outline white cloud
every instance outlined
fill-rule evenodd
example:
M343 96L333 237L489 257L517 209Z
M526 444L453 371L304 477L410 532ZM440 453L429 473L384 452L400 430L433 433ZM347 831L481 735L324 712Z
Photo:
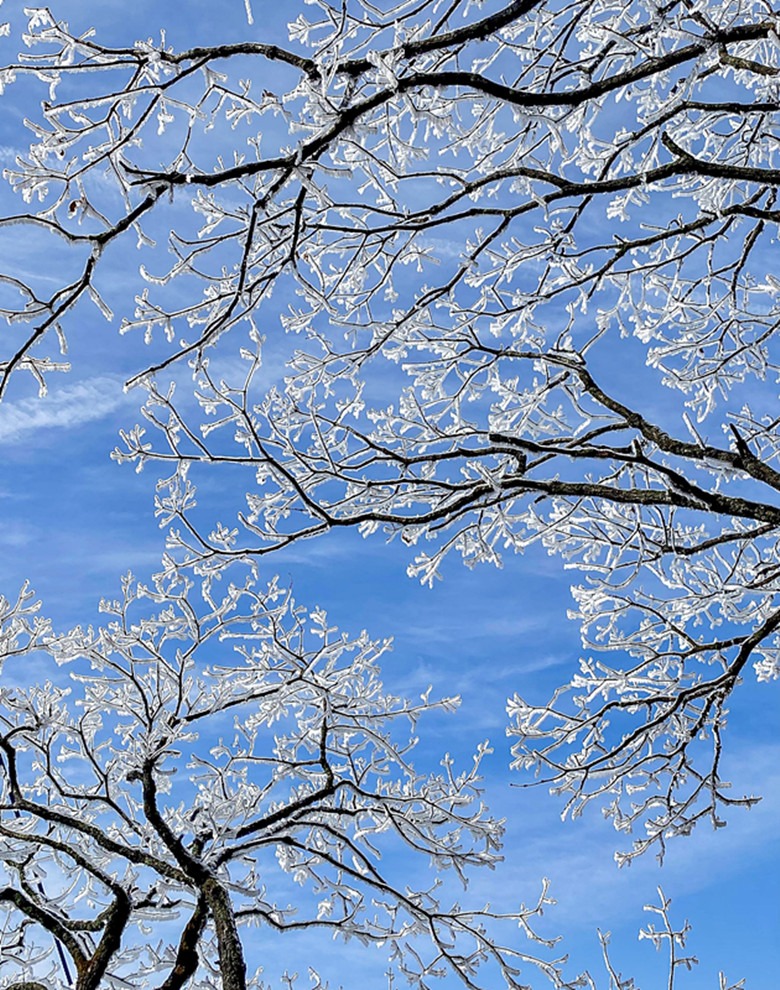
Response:
M0 444L14 444L26 441L31 434L52 429L69 429L91 421L99 420L128 401L122 390L122 383L118 378L103 376L66 386L42 398L28 398L0 405Z
M0 530L0 547L12 549L17 549L31 545L40 538L40 535L34 527L22 521L15 521L12 526L4 525Z
M493 813L508 819L510 832L506 849L508 860L502 867L503 882L511 889L528 891L542 874L552 878L552 894L559 901L553 916L560 929L587 931L616 924L618 918L634 916L639 902L654 900L654 889L660 884L672 898L682 894L716 898L733 883L745 883L745 877L772 858L777 847L777 819L780 812L780 745L766 743L733 747L727 776L734 781L734 792L764 795L760 803L752 809L734 808L727 812L728 828L715 830L702 821L690 837L671 840L662 866L650 852L622 870L612 863L614 849L630 849L631 837L617 833L594 808L575 821L559 821L560 800L547 794L544 788L522 792L496 789L487 796Z
M0 146L0 162L11 165L15 164L17 157L26 153L26 149L4 144Z

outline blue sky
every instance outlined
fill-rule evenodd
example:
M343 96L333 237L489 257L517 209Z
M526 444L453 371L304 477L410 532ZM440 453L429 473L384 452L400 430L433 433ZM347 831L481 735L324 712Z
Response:
M671 844L663 869L648 858L618 872L611 855L621 839L594 809L576 822L560 822L558 804L540 789L520 791L508 769L510 740L505 737L505 702L516 689L539 703L569 677L580 654L578 627L565 620L570 582L559 561L534 548L523 557L506 559L504 568L467 570L451 558L441 581L429 592L404 575L409 556L400 545L344 532L271 559L271 566L294 585L300 601L325 607L341 627L396 639L385 680L396 692L417 693L431 683L443 693L461 692L464 701L459 715L433 717L422 737L417 761L434 767L445 750L465 760L477 742L489 737L495 748L486 779L486 798L492 809L507 818L506 860L501 871L473 878L474 899L533 899L541 877L549 876L559 906L546 917L549 932L562 932L574 966L599 972L596 928L612 931L615 962L643 988L659 986L665 966L647 943L637 943L636 930L647 921L642 910L660 884L674 902L674 917L693 922L690 946L701 964L679 982L682 990L714 989L719 968L732 979L744 976L749 990L773 990L780 961L780 834L780 743L778 739L778 686L746 683L733 698L726 776L738 789L762 793L765 799L750 812L732 811L728 828L715 833L701 825L689 839ZM120 430L136 422L141 393L122 391L123 380L148 360L149 352L133 336L120 337L88 303L70 319L72 373L53 379L45 400L19 381L0 410L0 593L10 597L28 578L58 626L95 621L98 598L116 593L120 574L130 569L143 578L154 571L165 541L152 515L154 469L138 473L109 459ZM127 43L168 26L168 41L180 48L200 40L284 40L284 23L299 5L288 3L281 18L277 6L254 0L255 26L248 28L241 0L187 3L187 18L177 19L177 3L92 3L52 1L51 8L82 28L94 25L109 41ZM22 82L0 99L0 152L7 163L27 139L21 123L33 88ZM118 318L131 307L138 255L108 256L103 276ZM29 264L40 264L40 246L21 242L13 231L0 231L0 251L29 252ZM14 213L18 206L5 183L0 186L0 209ZM22 6L7 1L1 12L19 30ZM59 251L45 256L52 280L58 278ZM204 488L203 498L219 499L219 484Z

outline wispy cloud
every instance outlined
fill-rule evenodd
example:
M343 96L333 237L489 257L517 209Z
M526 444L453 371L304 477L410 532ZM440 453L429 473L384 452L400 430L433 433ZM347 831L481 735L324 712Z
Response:
M13 166L16 165L17 159L28 155L29 145L0 143L0 163Z
M747 884L753 870L765 868L776 854L778 840L776 823L780 808L780 747L773 744L745 746L733 753L729 773L735 783L734 791L761 794L763 799L753 810L734 809L727 815L729 828L713 830L703 821L690 837L671 841L662 867L651 853L634 862L630 869L610 868L614 848L626 850L631 844L631 837L615 832L594 808L575 822L558 820L560 805L541 788L536 791L494 790L491 810L509 821L508 861L502 866L504 881L511 889L529 890L542 874L551 878L558 905L554 913L559 925L568 930L592 930L599 925L613 925L623 914L627 917L637 910L637 901L653 899L653 891L660 883L669 895L701 895L704 899L727 880Z
M549 617L543 614L536 616L522 616L515 618L500 618L486 619L480 615L479 610L475 609L456 617L449 612L443 612L439 622L429 621L425 623L404 622L404 635L418 643L430 644L434 645L443 643L450 644L455 640L461 641L472 640L484 641L487 636L500 639L519 637L544 628ZM551 665L547 661L543 666Z
M4 524L0 529L0 547L11 549L18 549L33 544L40 536L35 527L30 525L23 521L15 520L12 525Z
M28 398L0 405L0 444L14 444L22 442L32 433L54 429L70 429L88 422L101 419L128 401L122 390L122 383L118 378L102 376L62 387L42 398Z

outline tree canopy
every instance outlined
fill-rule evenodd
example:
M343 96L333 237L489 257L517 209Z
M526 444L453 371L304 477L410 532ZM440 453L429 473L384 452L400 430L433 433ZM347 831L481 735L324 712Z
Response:
M536 965L554 986L565 986L558 961L497 942L494 922L512 920L535 942L552 947L530 927L549 899L543 888L538 904L509 916L442 902L436 884L411 884L414 868L381 864L382 855L397 846L419 861L423 878L427 859L462 876L474 866L493 866L500 858L502 827L480 801L480 765L488 747L482 745L465 771L446 758L439 773L423 774L410 762L418 718L428 710L457 707L457 699L406 701L385 693L376 662L388 644L338 633L321 610L305 611L275 582L261 589L249 574L216 597L208 581L193 595L191 585L158 580L150 587L126 578L121 599L101 603L110 620L103 628L55 636L26 593L2 606L4 659L45 652L53 669L30 687L6 687L0 696L0 751L3 763L0 900L22 924L0 949L4 969L28 978L48 969L49 987L64 976L78 990L118 985L151 986L162 972L161 990L220 985L225 990L265 986L262 965L248 983L244 930L265 926L278 933L317 928L388 948L388 959L414 985L425 988L434 977L454 974L473 987L480 963L491 962L504 985L517 988L524 965ZM61 949L44 964L40 939L17 938L31 923L44 928ZM286 902L295 886L307 888L308 894ZM65 686L55 666L72 669ZM281 886L273 874L287 875L294 883Z
M29 12L24 53L0 70L0 85L43 84L49 91L28 122L35 142L5 173L26 204L0 222L45 247L56 237L69 259L57 284L5 257L0 304L10 327L0 353L0 394L29 372L41 385L62 369L71 325L91 300L111 323L116 289L102 281L106 261L123 241L138 248L139 281L119 327L150 342L150 359L127 383L146 392L143 424L127 430L115 458L160 471L156 513L170 532L160 589L190 587L342 527L401 540L410 547L409 574L430 585L452 551L473 567L540 543L579 575L573 591L585 650L578 669L548 703L519 692L507 703L519 784L534 774L557 791L572 814L594 800L633 842L624 861L688 833L702 818L720 826L727 807L756 800L727 790L720 761L729 697L745 676L771 682L780 676L777 342L780 284L772 270L778 222L780 49L777 8L764 1L520 0L509 2L313 0L294 13L285 45L254 28L243 41L176 49L165 36L117 47L39 7ZM330 731L323 693L313 692L284 779L302 774L327 818L335 780L316 734ZM195 486L216 471L231 479L224 506L197 505ZM404 760L393 750L368 757L365 770L344 764L349 791L382 760ZM350 925L362 902L342 893L335 917ZM246 675L230 672L214 712L231 701ZM380 789L364 799L390 822L392 800ZM131 797L154 829L152 797ZM168 843L180 872L189 853ZM393 703L372 718L409 713Z

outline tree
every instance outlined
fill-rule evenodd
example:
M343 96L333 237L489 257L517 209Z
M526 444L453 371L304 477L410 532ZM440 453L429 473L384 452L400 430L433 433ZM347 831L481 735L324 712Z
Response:
M36 8L25 39L32 52L2 70L4 85L26 72L52 89L33 126L38 143L6 174L32 208L2 221L69 245L80 267L52 293L30 276L10 268L4 280L24 301L3 311L18 331L2 362L2 388L24 369L40 380L62 364L46 341L64 341L71 312L88 296L111 318L99 272L116 241L134 236L142 250L144 287L122 331L142 331L159 349L132 381L150 393L145 413L155 438L130 430L120 459L171 465L157 502L161 520L172 524L169 575L213 576L226 566L347 525L434 544L433 552L418 551L410 572L430 583L451 549L473 565L539 540L584 574L575 596L587 650L630 660L589 659L549 705L510 702L518 768L541 770L575 811L596 797L621 829L646 828L630 856L688 831L704 816L719 824L723 806L752 800L729 798L720 775L721 737L728 697L752 663L765 681L777 678L777 422L773 408L778 287L767 260L777 223L777 10L765 2L650 2L370 3L317 1L291 23L289 48L257 40L173 50L164 39L111 48ZM250 489L235 525L216 522L195 505L191 476L222 466L247 473ZM279 318L288 332L306 338L274 388L259 378L260 358L274 351ZM189 360L202 416L167 385L175 364ZM176 228L168 240L172 266L153 252L158 216L167 209ZM240 351L247 364L241 376L216 359Z
M215 598L210 582L202 583L205 610L188 584L158 581L150 588L126 577L121 600L101 603L110 620L104 628L54 635L49 624L36 619L29 591L2 608L4 659L36 651L70 670L69 687L57 675L28 687L7 685L0 696L0 750L3 762L0 828L4 880L0 903L11 915L1 961L29 982L47 969L47 986L70 985L82 990L110 985L244 988L265 986L259 973L248 984L241 930L262 925L280 933L318 927L389 948L388 956L413 985L425 987L431 978L453 972L472 987L481 962L497 965L502 984L518 988L519 963L535 963L556 987L565 985L556 964L496 943L484 926L499 918L488 909L444 908L436 888L400 883L379 856L395 847L457 873L498 862L502 828L480 802L479 768L487 746L478 749L472 767L458 771L447 758L438 774L420 774L410 761L417 721L426 711L457 706L457 699L406 701L383 692L376 663L388 644L338 633L321 610L305 611L275 581L261 590L250 575ZM65 959L42 960L41 940L26 933L33 925L46 930L64 950ZM273 879L274 868L308 890L293 906L282 899L291 892ZM534 939L531 922L549 900L544 890L537 906L511 916ZM419 948L420 935L429 940L432 952Z
M550 901L545 883L537 904L510 913L443 902L442 881L410 884L409 856L464 877L476 867L493 867L500 859L502 823L490 816L481 799L480 766L489 746L479 746L471 766L460 771L446 755L438 772L425 774L411 763L419 718L438 708L453 710L459 699L402 700L384 691L377 663L388 644L338 633L321 610L306 611L275 581L263 589L246 573L218 596L207 578L194 593L193 583L159 577L151 587L125 577L121 599L100 603L109 620L104 627L56 635L26 587L15 602L0 600L0 637L5 683L0 692L0 912L0 968L11 990L63 987L84 990L118 986L238 990L271 987L267 951L246 954L255 928L284 934L316 928L384 949L394 969L417 988L453 974L468 988L483 986L481 969L508 989L527 987L531 970L559 989L597 986L587 973L570 983L549 951L557 941L541 938L532 927ZM644 934L670 950L669 980L692 959L680 953L689 928L674 928L662 894L659 927ZM47 663L52 678L25 687L13 666L23 655ZM497 930L509 923L529 937L530 949L502 943ZM629 987L615 972L602 936L611 987ZM380 860L395 849L403 853L401 867ZM313 966L308 967L313 987L326 988ZM246 973L251 959L262 962L253 976Z

